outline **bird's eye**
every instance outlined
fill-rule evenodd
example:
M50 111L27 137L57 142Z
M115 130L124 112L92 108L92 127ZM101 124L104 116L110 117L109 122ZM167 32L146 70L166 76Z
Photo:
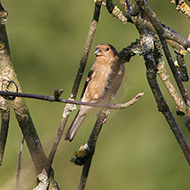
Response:
M105 50L105 51L109 51L110 48L108 46Z

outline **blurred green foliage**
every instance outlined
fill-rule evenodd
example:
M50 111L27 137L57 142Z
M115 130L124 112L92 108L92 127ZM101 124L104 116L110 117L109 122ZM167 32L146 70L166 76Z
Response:
M189 167L164 117L157 111L157 107L147 82L143 57L133 57L131 62L126 64L126 75L121 88L113 102L125 102L141 91L146 94L135 105L127 109L112 112L101 133L98 141L86 189L117 190L156 190L165 189L169 190L190 189ZM45 0L37 1L13 0L5 1L1 3L9 13L7 26L7 30L14 66L24 92L51 95L56 87L64 89L63 97L68 99L77 70L92 17L94 4L92 0L69 1L65 0L57 1ZM88 115L76 137L72 143L61 141L60 145L53 164L56 179L61 189L71 190L77 188L81 171L81 167L74 166L68 161L72 155L88 138L96 118L97 108ZM118 51L128 45L140 36L132 24L123 25L116 19L109 15L105 7L102 7L101 17L89 57L85 77L94 60L93 50L97 44L106 42L114 45ZM35 100L27 99L27 103L40 138L47 154L50 150L59 125L64 105L56 103L51 103ZM16 190L15 183L19 149L22 135L12 112L8 139L3 164L0 168L0 190ZM165 0L153 0L148 2L161 21L172 28L185 37L188 37L189 23L186 17L175 10L175 5ZM23 190L32 189L35 185L35 171L26 145L23 151L21 181ZM175 113L175 105L160 81L159 82L164 94L188 141L190 135L184 125L184 118L177 117ZM189 68L190 59L188 54L186 58L187 67ZM75 114L74 112L69 119L69 125ZM185 85L190 93L189 81Z

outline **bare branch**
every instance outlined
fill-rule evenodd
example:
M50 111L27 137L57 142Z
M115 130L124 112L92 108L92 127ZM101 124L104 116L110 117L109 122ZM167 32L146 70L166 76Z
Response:
M21 168L22 170L21 166L22 154L22 152L24 144L24 137L23 137L20 148L19 157L18 161L18 165L16 179L16 186L17 190L21 190L20 180Z
M189 53L190 51L190 41L186 39L182 36L176 32L172 29L159 22L162 25L163 29L164 37L171 46L172 47L180 52L185 52L185 50L186 48ZM139 22L143 23L146 27L148 29L157 34L157 32L149 20L144 19L140 17L140 15L136 16L139 12L138 6L134 6L131 2L132 1L127 0L126 3L130 2L127 9L127 4L126 5L125 0L119 0L121 5L125 8L125 11L130 15L125 15L122 13L126 18L126 22L127 21L134 24L138 22ZM109 14L113 14L112 11L114 7L118 7L117 6L113 4L111 0L107 2L111 2L109 8L107 6ZM136 0L136 2L141 2L138 0ZM116 16L118 19L122 21L121 19L120 19ZM129 7L130 9L129 11L128 9Z
M6 63L4 63L6 59L6 57L10 55L10 51L5 27L7 15L8 15L8 13L2 6L0 1L0 86L2 89L2 82L4 78L4 68L6 65ZM7 137L9 122L10 113L9 106L7 101L1 97L0 96L0 101L1 119L1 124L0 143L0 164L1 166L5 147Z
M139 6L143 6L144 10L144 12L148 17L158 34L160 40L165 54L167 60L171 69L177 84L183 98L185 103L186 104L188 109L187 112L188 113L189 113L190 105L190 99L184 86L180 78L171 56L170 52L165 39L165 35L164 30L162 26L156 17L154 16L155 14L150 8L147 3L143 0L138 0L138 2ZM189 129L189 127L190 121L189 123L190 118L189 114L187 114L187 120L186 124Z
M112 109L121 109L126 108L134 104L138 99L144 95L144 93L140 93L136 95L133 99L128 102L115 104L110 104L96 103L84 102L72 100L64 99L57 98L59 99L57 99L53 96L39 95L35 94L17 93L5 91L0 91L0 96L7 97L11 96L14 97L19 97L32 98L46 101L55 102L65 103L72 104L88 106L97 107L102 107Z
M7 100L3 99L5 98L0 97L0 105L1 119L1 123L0 140L0 165L1 167L2 163L5 147L8 133L9 123L10 115L10 111L9 106Z
M147 78L158 107L158 110L163 113L174 135L178 142L178 143L182 150L189 165L190 165L190 149L185 138L173 115L163 96L156 79L157 73L156 75L157 71L155 58L154 51L154 40L151 32L146 32L142 34L141 35L142 45L144 46L143 51L144 49L144 57L145 63L147 70Z
M186 108L185 104L178 93L171 81L167 72L164 66L164 61L162 60L161 59L157 66L158 70L158 74L161 79L163 82L166 88L170 94L174 101L177 107L177 113L185 115L186 113Z
M107 0L106 5L108 12L118 19L124 24L126 24L128 21L131 22L133 21L126 15L124 15L122 11L114 4L113 4L112 0Z
M89 173L90 168L92 159L92 155L89 155L85 161L85 163L83 167L82 173L80 179L78 187L78 190L82 190L85 189L86 184L88 175Z
M31 117L29 111L25 102L22 98L18 98L14 99L14 97L11 102L18 122L24 137L26 141L27 146L30 152L37 176L40 173L47 164L48 160L47 156L46 156L39 138L35 128ZM0 2L0 83L2 88L6 87L6 90L11 91L16 91L20 92L22 91L11 61L10 51L7 37L5 23L6 25L6 18L8 14L4 9ZM14 81L15 82L10 82L10 81Z
M170 80L166 70L164 66L164 62L162 58L161 59L161 46L159 41L157 40L157 48L159 48L160 50L159 49L160 59L157 55L157 64L158 74L165 86L168 91L173 99L177 107L177 113L178 115L182 115L186 114L186 111L187 109L184 103L179 94L175 88ZM127 47L122 49L119 54L121 59L124 59L126 62L130 60L131 57L137 54L137 55L141 55L143 54L142 49L142 47L140 43L140 40L136 40L136 42L130 44L132 45L128 46Z
M81 58L79 68L73 85L70 97L70 99L74 99L76 98L79 87L84 71L88 57L91 46L94 36L98 23L99 19L102 1L98 0L95 4L93 18L91 23L86 41L84 48L82 57ZM54 141L51 151L49 155L49 161L47 167L48 173L49 175L50 168L54 158L56 152L60 141L66 124L69 116L71 112L70 108L71 107L67 104L64 109L63 116Z

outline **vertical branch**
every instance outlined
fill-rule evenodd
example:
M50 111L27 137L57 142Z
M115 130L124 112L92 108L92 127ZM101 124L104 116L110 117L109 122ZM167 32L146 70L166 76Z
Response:
M24 143L24 137L23 137L20 148L19 156L18 161L18 165L16 179L16 186L17 190L21 190L20 180L21 168L22 170L21 166L22 154Z
M4 62L4 61L6 58L5 54L6 54L10 55L9 44L8 46L8 41L5 28L6 18L8 14L7 11L5 11L0 2L0 87L3 88L3 79L4 81L3 72L5 67ZM1 124L0 143L0 166L2 163L2 161L5 147L7 136L8 131L9 123L10 112L8 102L2 97L0 97L0 101L1 119ZM2 88L1 90L3 90Z
M8 133L9 123L10 113L9 106L7 100L6 100L2 97L0 97L0 105L1 119L1 123L0 140L0 165L1 167L2 163L5 147Z
M84 71L88 57L91 46L94 36L98 24L100 13L102 0L101 2L100 0L95 2L95 5L93 17L89 30L88 34L84 48L82 57L81 58L79 68L73 85L70 97L70 99L74 99L76 98L79 87ZM52 163L56 152L60 141L66 124L69 116L71 112L75 107L67 103L64 109L63 116L59 127L57 133L55 140L50 153L49 156L49 162L47 166L48 171Z

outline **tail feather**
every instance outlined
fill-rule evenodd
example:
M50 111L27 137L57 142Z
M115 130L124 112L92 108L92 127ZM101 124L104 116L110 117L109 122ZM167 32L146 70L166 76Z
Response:
M79 115L79 111L81 110L79 110L74 119L66 134L65 139L65 140L69 140L71 142L73 139L81 124L86 115L80 116Z

